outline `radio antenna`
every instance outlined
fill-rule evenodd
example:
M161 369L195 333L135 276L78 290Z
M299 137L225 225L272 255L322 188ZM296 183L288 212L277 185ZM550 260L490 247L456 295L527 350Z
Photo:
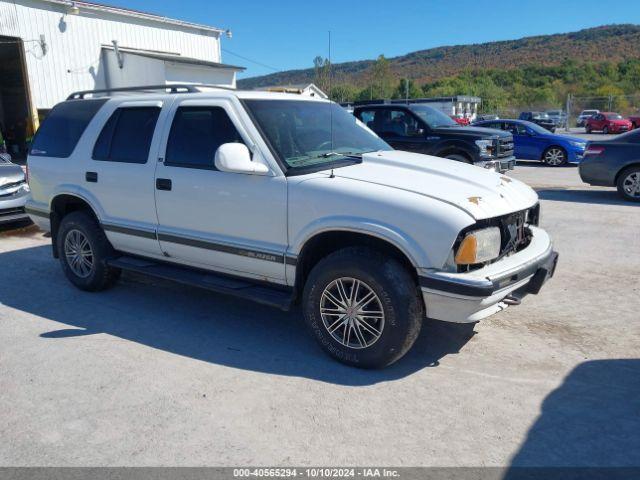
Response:
M333 125L332 113L333 111L333 106L331 102L332 78L332 69L331 46L331 32L329 29L328 34L328 77L329 93L328 91L330 114L330 134L331 152L334 148Z

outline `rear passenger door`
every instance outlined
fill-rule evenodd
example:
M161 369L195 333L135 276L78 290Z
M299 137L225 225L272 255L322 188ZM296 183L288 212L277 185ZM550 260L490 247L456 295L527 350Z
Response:
M286 178L281 176L243 174L218 171L213 160L218 147L226 143L244 143L251 150L254 143L241 120L241 113L229 99L217 99L205 100L183 99L172 107L172 120L166 124L156 175L156 204L159 223L158 232L161 247L166 257L194 266L284 284L285 274L284 255L287 243L286 206L287 197Z
M90 191L102 209L101 220L107 236L116 249L131 253L150 256L160 256L161 252L156 236L157 220L154 197L154 172L156 165L155 157L161 135L154 133L161 117L163 105L161 101L138 101L120 103L103 113L100 132L93 146L86 167L84 182L85 188Z

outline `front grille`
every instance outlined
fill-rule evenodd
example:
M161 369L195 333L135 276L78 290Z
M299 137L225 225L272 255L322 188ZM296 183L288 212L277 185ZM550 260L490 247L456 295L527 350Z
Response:
M489 262L483 264L471 265L462 265L458 266L458 272L466 272L474 270L495 262L507 256L522 250L528 246L531 240L531 232L528 226L536 226L539 224L540 212L540 205L537 204L531 208L494 218L479 221L461 232L454 246L455 252L464 238L469 231L490 227L499 227L501 234L501 245L499 257Z
M514 149L514 142L513 137L506 137L502 138L499 138L497 142L497 157L500 158L509 157L513 155Z

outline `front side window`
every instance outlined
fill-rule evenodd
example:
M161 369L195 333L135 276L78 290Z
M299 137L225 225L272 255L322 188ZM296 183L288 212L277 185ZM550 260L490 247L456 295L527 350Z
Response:
M95 160L143 164L147 162L155 128L160 111L160 107L126 107L117 109L112 115L103 128L95 144L92 158Z
M411 111L421 118L430 128L447 127L452 127L459 125L447 115L444 113L432 107L421 105L415 105L411 106Z
M301 171L326 169L354 163L354 159L364 153L383 150L393 150L390 146L364 126L356 117L350 114L338 105L332 103L300 100L277 100L244 100L245 105L280 161L289 169Z
M166 165L195 168L215 169L215 153L222 144L229 143L245 143L226 112L222 107L197 106L195 107L179 107L176 112L168 139L165 160Z
M40 127L33 141L30 152L31 156L67 158L71 155L88 124L108 99L91 99L89 100L73 100L64 102L55 106Z

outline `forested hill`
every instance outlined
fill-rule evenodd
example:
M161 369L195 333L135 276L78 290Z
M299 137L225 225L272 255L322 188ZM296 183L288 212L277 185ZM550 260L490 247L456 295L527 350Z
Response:
M419 84L431 83L440 79L457 75L464 71L483 69L516 69L528 66L557 66L569 61L578 63L599 62L617 63L630 59L640 59L640 25L627 24L597 27L569 33L529 37L516 40L469 45L446 46L413 52L405 55L388 59L390 70L395 78L409 78ZM239 87L249 89L264 86L294 84L314 81L316 73L313 68L302 70L293 70L240 80ZM333 65L333 75L336 83L364 87L369 83L375 63L374 59L337 64Z

